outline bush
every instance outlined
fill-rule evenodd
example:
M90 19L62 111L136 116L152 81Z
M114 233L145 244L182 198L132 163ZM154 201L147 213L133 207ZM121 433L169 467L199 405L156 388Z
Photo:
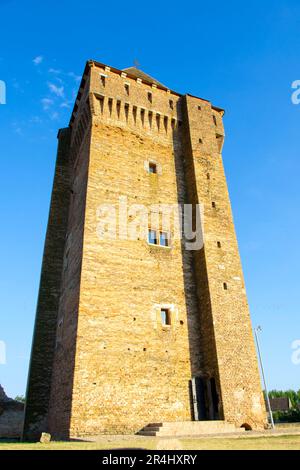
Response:
M300 409L293 408L285 412L278 411L274 412L273 413L273 418L275 422L282 423L291 423L300 422Z

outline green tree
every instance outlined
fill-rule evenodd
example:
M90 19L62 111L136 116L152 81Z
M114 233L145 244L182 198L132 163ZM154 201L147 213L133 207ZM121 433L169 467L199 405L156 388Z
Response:
M280 390L271 390L269 393L269 398L274 398L287 397L290 399L292 407L290 410L283 412L279 411L273 412L273 417L275 421L280 422L300 422L300 389L297 391L291 389L286 391Z
M25 403L25 396L21 395L17 395L15 398L15 400L20 402Z

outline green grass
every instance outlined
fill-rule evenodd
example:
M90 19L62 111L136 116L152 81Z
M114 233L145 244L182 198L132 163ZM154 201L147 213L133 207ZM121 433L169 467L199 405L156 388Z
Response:
M180 439L170 438L156 438L137 436L102 436L95 442L81 442L77 441L67 442L52 442L48 444L34 443L0 442L0 450L93 450L125 448L137 448L157 450L157 449L168 450L232 450L300 450L300 435L286 435L284 436L275 436L243 438L184 438Z

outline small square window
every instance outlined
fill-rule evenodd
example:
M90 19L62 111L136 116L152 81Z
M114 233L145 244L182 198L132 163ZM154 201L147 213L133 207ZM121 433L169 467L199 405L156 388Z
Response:
M202 138L199 138L199 143L202 144L203 142Z
M149 229L148 232L148 243L150 244L157 245L158 243L156 230Z
M106 76L101 74L100 77L101 83L103 87L105 86Z
M199 110L201 110L201 106L199 104L198 109Z
M157 172L157 164L153 162L149 162L149 173L156 174Z
M160 246L163 246L168 247L169 245L169 237L167 232L160 232Z
M171 313L169 309L165 308L161 308L161 321L163 326L171 325Z

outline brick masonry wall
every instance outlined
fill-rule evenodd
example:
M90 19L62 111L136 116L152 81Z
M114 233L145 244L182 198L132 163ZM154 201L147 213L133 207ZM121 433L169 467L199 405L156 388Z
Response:
M70 189L69 156L69 149L70 129L64 129L59 132L59 140L53 187L44 251L37 308L30 365L27 389L24 429L24 439L34 439L39 438L40 433L46 429L52 375L58 308L60 293L63 257L68 215Z
M265 419L258 372L244 285L221 155L224 133L221 112L205 100L176 94L114 71L107 67L92 64L82 82L73 120L70 149L72 197L65 236L64 254L60 253L61 295L57 305L55 334L52 323L50 334L55 337L54 356L48 428L53 435L63 437L108 433L122 433L135 432L150 422L191 420L192 416L189 382L192 376L203 375L215 378L220 401L220 413L225 419L238 425L245 423L257 428L263 426ZM204 204L205 249L194 252L186 251L180 241L172 239L171 248L153 247L144 240L100 240L97 233L99 218L98 208L102 204L114 204L118 210L119 197L127 197L127 204L173 204L188 202ZM171 327L163 327L160 318L160 306L169 306L172 317ZM149 161L157 163L158 174L150 174L147 170ZM39 369L35 366L31 375L32 385L38 380ZM228 290L222 289L226 281Z
M22 434L24 418L24 411L12 411L4 411L0 416L0 439L19 439Z
M0 401L0 439L19 439L22 435L24 419L24 405L21 403L11 400L2 404Z
M175 161L181 153L180 139L172 125L170 115L168 121L169 127L158 130L156 118L152 118L152 129L149 122L149 110L146 106L148 88L144 84L130 83L130 97L126 96L126 102L122 99L118 116L117 102L123 91L123 77L111 75L104 90L99 87L98 70L94 69L92 77L91 91L95 93L92 105L94 111L92 127L84 234L76 356L72 404L71 435L100 433L135 432L151 421L191 420L189 381L191 374L191 362L195 373L200 370L198 314L194 280L187 265L192 261L187 255L184 264L186 273L184 278L182 269L183 261L180 241L174 241L172 249L149 246L145 240L133 241L128 240L100 241L97 235L97 210L100 203L119 204L119 196L126 196L129 204L143 204L147 207L155 203L176 203L185 195L178 193L179 178L183 181L183 176L175 165ZM151 110L167 113L168 94L154 88ZM161 304L173 306L171 327L162 328L159 308ZM161 170L161 174L149 174L145 168L145 160L156 161ZM144 124L138 108L136 122L133 117L132 107L141 103L145 109ZM110 112L108 100L111 96L115 97ZM130 105L127 119L125 113L125 103ZM106 94L102 104L99 100L99 93ZM174 110L174 119L178 120L178 113Z
M201 323L208 333L204 354L207 359L207 365L217 374L219 388L222 398L222 411L224 419L239 426L247 422L253 429L263 427L266 423L266 417L253 338L244 282L224 171L221 154L223 130L221 115L213 111L208 103L203 103L199 99L187 96L185 100L185 106L188 140L186 148L188 155L190 169L192 166L195 177L194 195L204 206L204 250L196 255L196 261L201 309ZM206 282L201 287L201 276ZM199 144L199 135L203 140ZM223 289L226 282L227 290Z
M48 423L49 431L57 437L69 437L70 423L72 409L74 372L75 366L75 357L78 335L78 316L82 258L83 235L86 201L87 176L89 163L90 141L90 130L86 128L86 132L81 143L71 175L71 199L63 262L60 303L59 304L56 338L55 357L53 368L52 385Z

